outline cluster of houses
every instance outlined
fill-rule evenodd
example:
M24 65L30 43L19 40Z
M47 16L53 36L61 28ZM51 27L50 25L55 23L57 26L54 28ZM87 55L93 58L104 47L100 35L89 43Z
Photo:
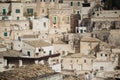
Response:
M14 68L33 64L41 64L46 65L52 69L56 72L61 72L65 74L86 74L85 80L86 79L90 78L92 79L96 77L108 77L107 75L105 76L104 74L114 73L118 70L115 69L120 66L120 49L108 43L104 42L96 37L96 34L91 33L90 31L101 30L105 29L108 30L113 29L113 24L115 25L118 30L119 28L120 14L119 10L108 11L106 10L102 10L101 6L97 7L96 6L100 5L104 5L103 4L102 0L1 0L0 3L0 71L4 71L14 69Z

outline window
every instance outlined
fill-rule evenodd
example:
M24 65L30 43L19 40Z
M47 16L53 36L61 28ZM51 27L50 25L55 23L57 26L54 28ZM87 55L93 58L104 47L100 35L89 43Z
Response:
M6 27L5 30L6 31L7 31Z
M77 33L79 33L79 30L77 28Z
M86 30L83 31L86 32Z
M7 36L8 35L7 32L4 32L4 36Z
M44 9L42 9L42 13L44 13Z
M70 2L70 6L73 6L73 2Z
M77 11L77 14L80 14L80 11Z
M44 27L46 27L46 22L43 23Z
M16 9L16 13L20 13L20 9Z
M100 55L103 56L103 54Z
M43 52L46 53L46 51Z
M84 59L84 63L86 63L86 59Z
M20 45L17 46L20 47Z
M83 30L80 30L81 33L83 33Z
M34 9L30 8L28 10L27 8L27 12L29 15L33 15L33 10Z
M42 49L39 49L39 53L41 50Z
M42 2L42 0L39 1Z
M46 0L43 1L46 2Z
M51 49L49 52L49 55L53 54L52 53Z
M17 20L19 20L19 17L17 17Z
M27 55L30 56L30 51L27 51Z
M21 41L21 37L19 36L18 35L18 40Z
M55 0L52 1L55 2Z
M78 62L78 58L76 61Z
M78 2L78 6L80 6L80 2Z
M69 24L69 17L66 17L66 23Z
M93 62L93 60L90 61Z
M107 57L107 54L104 55Z
M102 66L101 65L100 70L104 70L104 67Z
M56 17L53 17L52 21L54 25L55 23L56 25Z
M2 9L2 14L5 15L6 13L6 9Z

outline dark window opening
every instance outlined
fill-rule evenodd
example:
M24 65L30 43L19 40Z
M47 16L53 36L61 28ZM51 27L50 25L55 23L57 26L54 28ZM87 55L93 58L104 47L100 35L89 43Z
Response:
M51 49L49 52L49 55L53 54L52 53Z
M73 6L73 2L70 2L70 6Z
M27 55L30 56L30 51L27 51Z
M84 60L84 63L86 63L86 60Z

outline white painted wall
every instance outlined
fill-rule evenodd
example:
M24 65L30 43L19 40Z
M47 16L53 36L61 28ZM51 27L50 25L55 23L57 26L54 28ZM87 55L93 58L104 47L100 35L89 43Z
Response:
M54 54L53 50L53 46L45 46L47 47L42 47L42 48L46 53L43 55L49 55L49 51L52 51L51 55L52 54Z
M27 55L28 50L30 53L30 57L36 57L35 54L38 53L39 53L39 56L37 57L45 56L49 55L49 51L51 51L51 54L54 54L53 47L53 46L40 47L36 47L36 48L29 45L24 42L23 41L22 52L23 53ZM39 52L39 49L41 49L43 50ZM45 53L44 54L44 52L45 52Z
M13 48L14 50L18 50L18 51L22 49L22 42L20 41L13 41Z
M113 63L109 61L97 61L93 63L93 70L97 70L96 69L100 70L100 67L104 67L104 70L102 71L113 71L114 69Z
M61 64L59 63L60 64L56 64L51 66L52 70L54 70L56 72L61 72Z
M49 28L49 19L47 18L43 18L45 17L38 19L34 19L33 22L33 31L34 31L47 32Z
M30 57L34 57L35 49L35 48L29 45L24 42L23 41L22 49L22 53L26 55L27 55L28 50L30 53Z
M78 33L85 33L87 29L85 28L87 27L76 27L76 28L75 32ZM81 32L82 29L83 32Z
M4 48L0 48L0 52L6 51L7 49L5 46Z

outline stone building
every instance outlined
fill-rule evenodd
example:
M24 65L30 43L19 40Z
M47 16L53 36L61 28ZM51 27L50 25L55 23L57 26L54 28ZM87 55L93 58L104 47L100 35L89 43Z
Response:
M72 71L70 70L74 71L79 74L83 72L83 73L91 71L93 68L92 66L94 65L92 65L95 58L94 56L90 55L85 55L87 56L80 54L82 53L76 53L74 54L68 54L68 55L63 57L62 64L62 68L63 72L65 70Z
M54 54L53 50L53 46L49 43L42 40L25 40L27 41L23 41L22 49L22 53L30 57L40 57L48 55L50 55Z

